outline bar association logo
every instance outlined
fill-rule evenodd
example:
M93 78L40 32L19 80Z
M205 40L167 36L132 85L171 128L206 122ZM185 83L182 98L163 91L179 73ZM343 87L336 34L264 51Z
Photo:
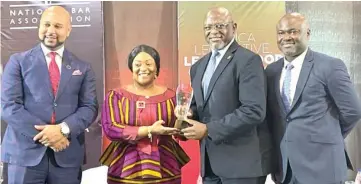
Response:
M8 6L8 8L4 8L4 10L8 9L9 12L7 22L11 30L37 29L38 27L41 15L47 7L56 5L61 6L65 8L70 12L71 16L72 27L78 28L83 27L91 27L91 10L90 2L82 1L78 2L66 1L14 1L6 3Z

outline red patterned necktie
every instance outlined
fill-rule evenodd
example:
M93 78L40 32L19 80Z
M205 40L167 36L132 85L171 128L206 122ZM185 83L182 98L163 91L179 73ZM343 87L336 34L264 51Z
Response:
M51 60L49 66L49 75L52 88L54 96L55 97L57 92L58 86L60 79L60 72L57 64L56 63L55 59L56 55L56 52L49 52ZM51 123L54 124L55 124L55 111L54 111L51 118Z

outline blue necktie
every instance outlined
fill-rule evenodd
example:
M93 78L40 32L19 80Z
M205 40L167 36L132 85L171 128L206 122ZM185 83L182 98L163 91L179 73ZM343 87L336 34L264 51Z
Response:
M291 70L295 67L290 63L289 62L286 66L285 74L282 88L282 92L281 97L282 95L282 100L286 109L287 113L288 112L290 111L291 103L291 89L290 91L291 83Z
M216 68L216 58L219 54L219 52L217 51L213 51L209 61L205 72L203 78L202 82L203 92L203 96L205 100L207 93L207 92L209 85L211 79L214 72Z

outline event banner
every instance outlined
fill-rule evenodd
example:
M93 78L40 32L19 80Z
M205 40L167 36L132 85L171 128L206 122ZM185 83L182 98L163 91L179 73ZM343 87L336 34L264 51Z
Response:
M178 65L178 73L179 81L183 83L189 82L189 68L199 59L210 51L209 45L206 43L203 30L206 14L210 8L221 6L227 8L232 14L234 20L238 27L235 39L241 46L259 54L262 58L264 66L273 62L282 57L276 43L276 25L278 21L285 13L285 2L178 2L178 24L179 36L178 45L179 54ZM191 162L183 168L184 174L182 183L192 184L196 183L199 173L199 149L198 142L194 141L182 142L182 146L191 157Z
M39 43L38 30L41 15L46 8L50 6L57 5L65 7L71 15L72 29L70 36L65 43L65 47L72 52L79 58L90 63L95 71L96 75L97 94L99 103L103 101L103 17L102 2L96 1L83 1L79 2L69 1L1 1L1 63L6 69L6 64L11 54L28 50L35 46ZM87 164L84 169L98 165L98 159L100 155L101 147L101 127L95 122L86 133L86 152ZM2 121L1 130L1 134L3 137L6 126L6 123Z

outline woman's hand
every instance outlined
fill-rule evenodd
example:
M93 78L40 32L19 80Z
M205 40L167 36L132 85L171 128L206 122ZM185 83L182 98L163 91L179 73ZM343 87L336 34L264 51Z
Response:
M156 121L153 125L148 128L151 130L149 130L151 134L160 135L172 135L179 134L180 131L176 128L166 127L162 125L165 123L163 120L158 120L160 121Z

